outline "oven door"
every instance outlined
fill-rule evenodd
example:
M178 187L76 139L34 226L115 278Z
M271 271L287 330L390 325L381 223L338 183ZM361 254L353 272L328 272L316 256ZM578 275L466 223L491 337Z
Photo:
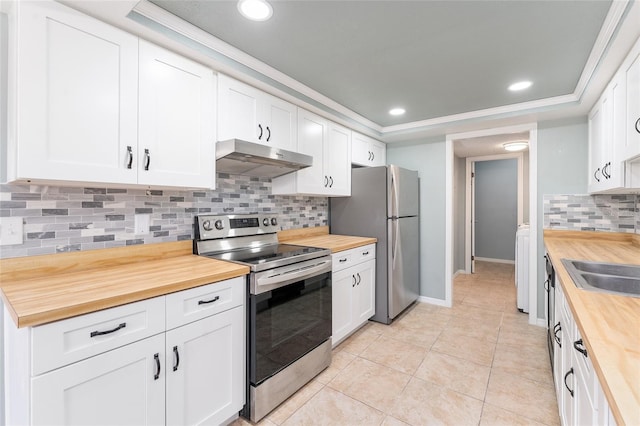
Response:
M249 295L249 380L252 386L256 386L286 367L330 338L332 329L331 316L332 311L331 262L329 257L327 264L327 259L319 259L255 274L251 278L251 289L259 288L261 277L269 290ZM279 274L284 285L280 286L273 282Z

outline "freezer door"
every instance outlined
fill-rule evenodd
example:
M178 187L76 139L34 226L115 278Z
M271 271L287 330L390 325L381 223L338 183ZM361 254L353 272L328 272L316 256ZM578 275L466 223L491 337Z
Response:
M407 218L393 219L388 219L388 296L389 318L395 317L418 298L419 292L419 217L408 217Z
M398 217L417 216L419 212L419 195L418 172L398 167L391 164L388 168L388 182L387 186L389 191L388 218Z

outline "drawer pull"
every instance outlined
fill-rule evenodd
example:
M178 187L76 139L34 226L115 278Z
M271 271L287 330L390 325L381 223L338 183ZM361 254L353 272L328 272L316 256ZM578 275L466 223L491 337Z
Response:
M561 340L558 334L562 329L561 328L561 324L559 321L554 327L554 338L556 342L560 348L562 347L561 342Z
M156 365L156 372L154 375L154 380L158 380L160 375L161 370L161 366L159 358L159 353L155 353L157 354L154 354L154 358Z
M90 333L90 337L92 338L96 336L104 335L108 334L113 333L121 329L126 327L126 322L119 324L118 326L113 329L105 331L94 331Z
M574 373L574 371L572 367L565 375L564 378L564 383L566 388L569 392L572 398L574 395L574 390L570 389L567 383L567 379L569 375L573 375Z
M213 299L209 300L202 300L198 301L198 305L200 305L212 303L218 300L219 300L220 297L219 296L215 296Z
M339 259L339 262L342 263L346 262L347 260L347 258L342 258L344 259Z
M173 367L173 370L174 372L178 370L179 362L180 364L180 359L178 349L178 347L174 345L173 350L175 358L175 363Z
M365 251L367 252L363 252L362 255L364 256L369 255L369 251Z
M575 349L579 352L585 357L588 357L587 350L584 346L583 339L579 339L573 343L574 349Z

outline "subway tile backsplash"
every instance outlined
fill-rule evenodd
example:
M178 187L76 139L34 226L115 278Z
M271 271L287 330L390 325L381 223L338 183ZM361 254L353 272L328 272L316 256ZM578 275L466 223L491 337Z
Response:
M640 234L640 195L628 194L626 195L544 195L543 199L544 215L544 229L578 230L612 232L635 233Z
M104 187L68 187L0 184L0 216L22 217L24 222L24 242L20 245L8 245L0 247L0 258L6 258L85 250L192 239L194 216L199 214L272 213L278 217L280 230L328 225L328 201L327 197L287 196L271 195L271 180L218 173L217 189L213 191L197 190L192 191L132 189L120 189ZM150 234L138 235L134 233L134 214L150 214Z

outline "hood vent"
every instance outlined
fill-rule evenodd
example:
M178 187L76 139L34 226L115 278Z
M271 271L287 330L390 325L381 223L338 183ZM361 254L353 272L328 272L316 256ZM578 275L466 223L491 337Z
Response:
M313 157L307 155L237 139L216 142L216 171L219 172L265 178L272 178L281 176L313 165Z

